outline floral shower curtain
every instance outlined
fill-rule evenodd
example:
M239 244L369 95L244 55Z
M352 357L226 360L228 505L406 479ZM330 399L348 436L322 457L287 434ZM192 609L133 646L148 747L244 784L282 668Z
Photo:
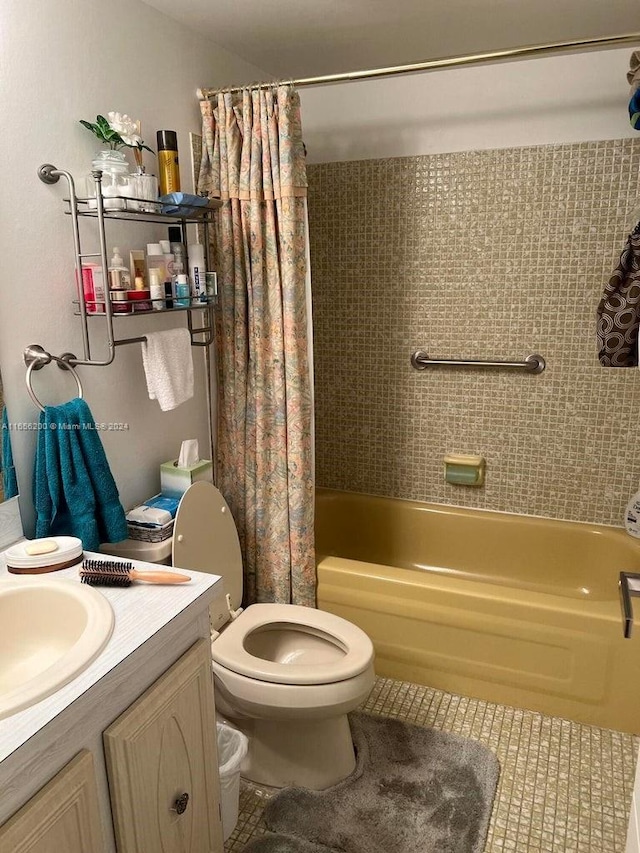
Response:
M198 191L224 201L216 216L213 250L219 278L220 305L217 314L218 413L217 436L218 485L230 505L239 532L245 566L245 601L315 605L315 566L313 532L314 497L312 423L312 386L309 366L310 318L307 311L307 226L305 157L301 131L299 95L288 85L265 90L245 89L240 94L220 93L214 101L201 101L203 121L203 151Z

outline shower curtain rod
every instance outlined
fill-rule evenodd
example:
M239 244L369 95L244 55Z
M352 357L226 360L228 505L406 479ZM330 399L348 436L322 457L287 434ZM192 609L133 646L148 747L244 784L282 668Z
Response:
M221 92L237 93L246 88L255 89L269 88L280 83L289 83L297 88L394 76L396 75L429 71L452 67L471 65L508 59L517 59L604 47L613 47L640 43L640 32L620 34L620 35L520 47L475 54L443 58L417 63L344 73L339 73L299 79L258 83L254 85L230 87L221 89L199 89L197 95L200 100L209 100Z

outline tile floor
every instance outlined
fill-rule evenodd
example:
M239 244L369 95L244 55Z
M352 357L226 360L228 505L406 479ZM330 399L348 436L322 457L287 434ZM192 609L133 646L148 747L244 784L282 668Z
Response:
M445 693L419 685L379 677L362 710L456 733L483 742L495 751L501 763L501 774L484 853L624 853L627 823L639 740L632 735L591 727L525 710L498 705ZM229 853L239 853L251 838L265 831L259 818L271 791L242 784L239 822L225 849Z

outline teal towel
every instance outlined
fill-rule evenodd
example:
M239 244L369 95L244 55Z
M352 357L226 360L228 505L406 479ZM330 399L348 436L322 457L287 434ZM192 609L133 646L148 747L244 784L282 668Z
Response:
M640 88L636 89L629 102L629 110L630 122L633 128L640 131Z
M4 499L8 499L18 495L18 487L12 452L10 432L6 406L4 407L2 417L2 436L1 441L2 451L2 455L0 464L2 472L2 479Z
M33 492L36 515L36 538L52 535L71 535L80 538L86 550L98 550L99 543L122 541L128 534L125 513L91 412L84 400L77 398L57 407L48 407L41 413L35 462Z

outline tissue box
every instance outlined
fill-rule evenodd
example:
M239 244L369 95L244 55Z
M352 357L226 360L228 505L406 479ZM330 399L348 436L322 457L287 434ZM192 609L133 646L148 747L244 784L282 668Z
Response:
M213 483L213 469L211 461L201 460L192 466L186 467L178 467L177 460L171 460L162 464L160 468L161 484L161 493L166 496L179 497L195 482L204 481Z

